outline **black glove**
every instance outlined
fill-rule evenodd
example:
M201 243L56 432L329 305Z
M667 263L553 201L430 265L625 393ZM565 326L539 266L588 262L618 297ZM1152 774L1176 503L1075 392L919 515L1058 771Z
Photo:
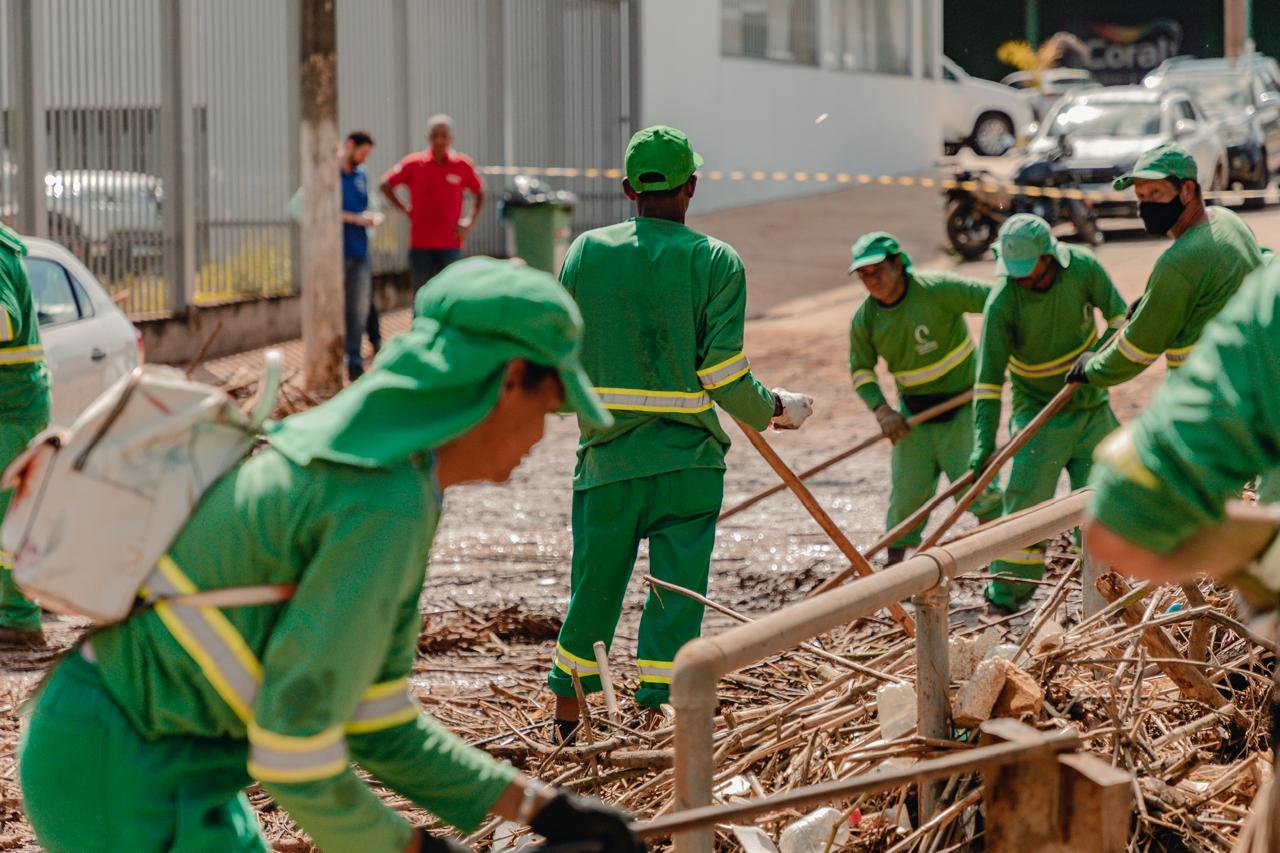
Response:
M579 797L561 790L533 816L529 827L552 843L574 841L596 841L598 853L643 853L647 848L643 843L635 840L629 828L627 814L593 799Z
M1065 380L1068 383L1088 384L1088 379L1086 369L1089 362L1096 353L1091 352L1087 352L1080 355L1066 375Z
M422 829L417 829L420 839L420 853L475 853L471 848L453 839L433 836Z

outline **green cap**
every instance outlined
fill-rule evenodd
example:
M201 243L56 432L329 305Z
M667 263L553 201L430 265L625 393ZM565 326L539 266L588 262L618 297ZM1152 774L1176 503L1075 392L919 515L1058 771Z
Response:
M1113 181L1113 190L1123 190L1129 188L1136 179L1149 179L1156 180L1169 178L1197 180L1197 168L1194 158L1186 149L1176 143L1167 142L1150 149L1143 153L1136 163L1131 172L1122 175Z
M887 232L880 231L863 234L851 247L852 262L847 272L851 275L860 268L881 262L891 255L899 256L905 269L910 269L911 263L909 256L902 250L897 239Z
M1069 250L1055 238L1047 221L1035 214L1021 213L1008 218L999 231L998 239L996 275L1022 278L1030 275L1041 256L1048 255L1054 256L1062 267L1069 267L1070 257Z
M625 168L627 179L635 192L658 191L674 189L684 185L703 163L703 158L694 152L687 136L679 130L665 125L655 125L636 132L629 142L625 156ZM642 180L640 176L648 176L650 180Z
M370 372L323 404L269 427L271 445L302 466L318 459L365 467L391 467L418 453L430 451L467 432L487 416L498 400L506 364L517 357L555 369L562 381L566 407L594 426L610 426L613 420L597 396L579 360L583 322L576 304L554 277L521 263L478 257L454 263L418 291L411 330L387 343Z

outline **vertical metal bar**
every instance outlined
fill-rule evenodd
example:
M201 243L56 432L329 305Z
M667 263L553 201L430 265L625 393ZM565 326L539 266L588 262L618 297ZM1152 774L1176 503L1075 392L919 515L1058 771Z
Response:
M923 5L922 0L910 0L909 17L908 25L909 67L910 74L913 79L921 79L924 75L924 57L925 45L928 29L924 26Z
M1025 39L1032 48L1038 47L1039 31L1039 0L1026 0L1025 7Z
M194 247L193 163L191 44L191 0L167 0L160 4L161 97L159 138L166 207L163 223L166 237L166 308L175 315L185 316L194 305L195 268Z
M948 693L949 677L949 647L948 643L949 623L949 585L945 579L941 584L913 596L912 601L915 607L917 631L916 642L917 672L916 682L917 702L917 731L924 737L946 739L950 733ZM942 783L936 782L920 786L921 823L932 816L937 808Z
M629 136L643 127L642 53L643 46L642 31L642 14L640 0L627 0L627 31L628 41L627 48L628 64L626 69L628 102Z
M298 0L285 0L285 42L284 58L286 69L285 77L286 147L287 191L291 196L301 185L301 160L303 156L301 137L301 65L299 59L301 52L300 36L301 30L301 8ZM289 217L289 248L291 291L298 294L301 290L302 274L301 235L300 224Z
M44 0L13 0L13 78L15 91L13 95L13 155L19 170L14 190L18 205L16 224L21 233L43 237L49 236L45 190L45 176L47 172L46 85L47 10Z

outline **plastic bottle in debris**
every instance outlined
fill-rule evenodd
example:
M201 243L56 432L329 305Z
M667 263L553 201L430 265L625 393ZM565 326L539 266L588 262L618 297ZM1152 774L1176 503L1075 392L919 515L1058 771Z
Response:
M788 825L783 831L779 840L779 853L813 853L824 849L834 827L838 824L844 824L842 812L832 807L822 807ZM835 844L843 844L848 840L849 830L847 825L841 825L836 835Z
M917 707L914 687L909 684L884 684L876 691L876 705L881 739L892 740L907 734L917 723Z

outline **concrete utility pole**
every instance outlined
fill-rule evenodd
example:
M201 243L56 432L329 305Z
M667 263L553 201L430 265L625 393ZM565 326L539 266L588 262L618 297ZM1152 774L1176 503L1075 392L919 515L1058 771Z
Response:
M318 391L340 387L343 355L343 269L341 207L339 183L337 109L336 0L301 0L301 172L304 209L301 229L302 315L304 350L304 384L307 389Z
M1224 14L1224 52L1226 57L1237 57L1243 54L1249 28L1248 23L1248 3L1244 0L1224 0L1223 4Z

